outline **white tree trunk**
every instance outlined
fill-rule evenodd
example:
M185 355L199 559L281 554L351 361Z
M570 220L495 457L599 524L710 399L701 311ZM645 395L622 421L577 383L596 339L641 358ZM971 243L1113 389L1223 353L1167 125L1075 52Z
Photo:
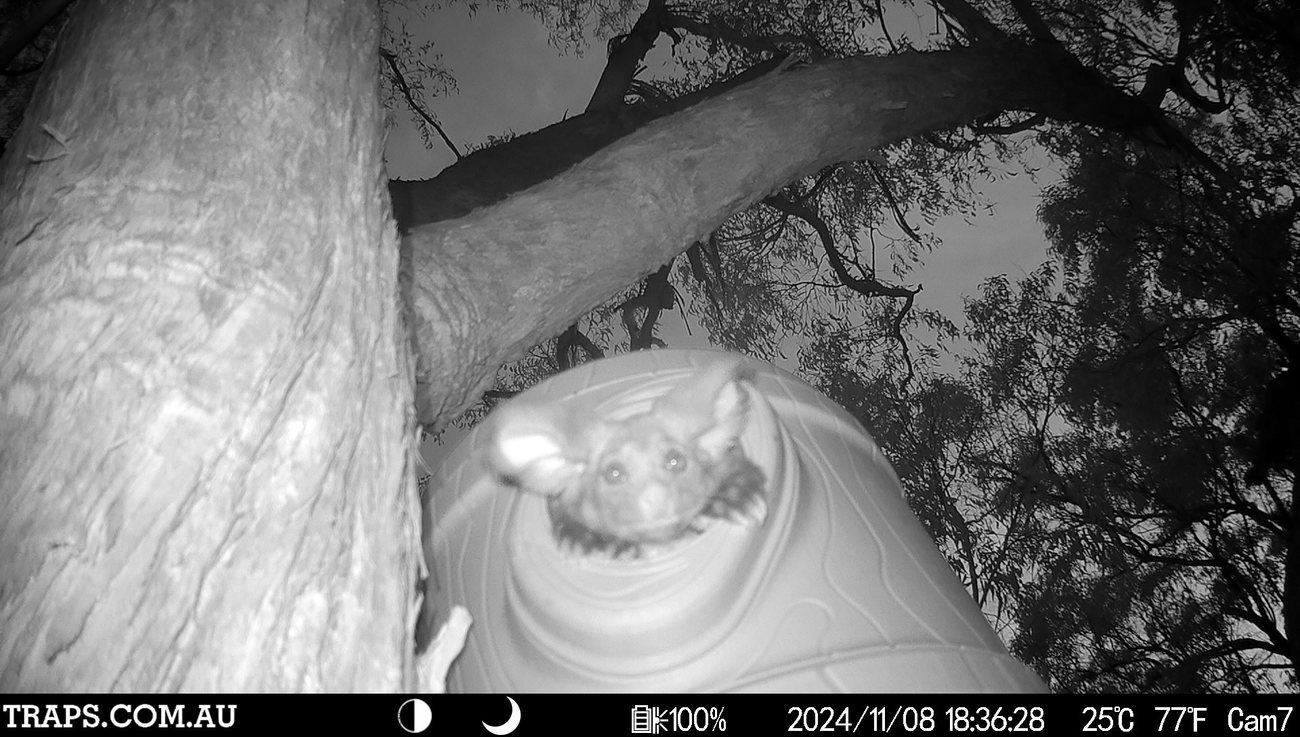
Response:
M0 691L395 690L408 685L411 599L417 564L417 512L410 464L411 369L397 292L398 248L386 207L376 66L377 15L372 4L346 1L237 3L210 2L80 2L3 163L0 196Z

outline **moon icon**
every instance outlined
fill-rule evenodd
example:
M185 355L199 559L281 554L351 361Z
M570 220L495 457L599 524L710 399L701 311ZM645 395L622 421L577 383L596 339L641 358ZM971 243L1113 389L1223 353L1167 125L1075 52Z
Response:
M511 734L518 726L521 720L521 712L516 701L510 697L507 698L511 706L511 714L505 723L498 726L493 726L486 723L482 722L483 727L489 732L499 736Z

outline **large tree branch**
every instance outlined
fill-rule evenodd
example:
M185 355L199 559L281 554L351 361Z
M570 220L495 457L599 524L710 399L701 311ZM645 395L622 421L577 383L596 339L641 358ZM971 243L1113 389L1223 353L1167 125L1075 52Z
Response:
M404 271L408 284L413 338L421 359L418 382L420 420L429 423L461 408L490 381L490 374L465 378L472 394L454 396L428 383L437 370L478 371L521 355L532 344L561 332L578 316L663 264L738 211L797 179L840 161L861 159L872 149L927 132L955 127L1003 109L1026 109L1121 129L1147 120L1148 108L1109 86L1101 86L1053 47L998 44L941 52L831 60L763 78L645 126L541 184L460 218L417 227L408 235ZM487 305L472 296L481 292L501 296Z
M653 120L680 111L783 68L789 64L789 57L776 57L759 63L732 78L663 103L630 105L612 108L598 108L520 136L498 145L472 152L430 180L392 180L389 184L395 218L403 231L426 223L460 217L479 207L495 204L509 195L540 183L559 174L604 147Z

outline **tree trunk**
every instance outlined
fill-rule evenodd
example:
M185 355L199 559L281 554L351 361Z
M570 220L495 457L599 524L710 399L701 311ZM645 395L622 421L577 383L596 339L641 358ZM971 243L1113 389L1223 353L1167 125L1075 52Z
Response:
M260 3L81 2L62 38L2 166L0 192L0 691L187 691L394 690L409 686L411 594L417 568L417 511L410 464L411 369L397 291L398 251L383 192L381 108L376 95L377 13L369 3L278 1Z

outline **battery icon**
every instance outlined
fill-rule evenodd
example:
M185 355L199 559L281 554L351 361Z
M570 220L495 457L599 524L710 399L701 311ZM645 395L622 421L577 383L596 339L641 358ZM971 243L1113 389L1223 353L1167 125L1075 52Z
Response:
M635 705L631 711L631 734L658 734L659 721L662 721L657 709L648 705Z

